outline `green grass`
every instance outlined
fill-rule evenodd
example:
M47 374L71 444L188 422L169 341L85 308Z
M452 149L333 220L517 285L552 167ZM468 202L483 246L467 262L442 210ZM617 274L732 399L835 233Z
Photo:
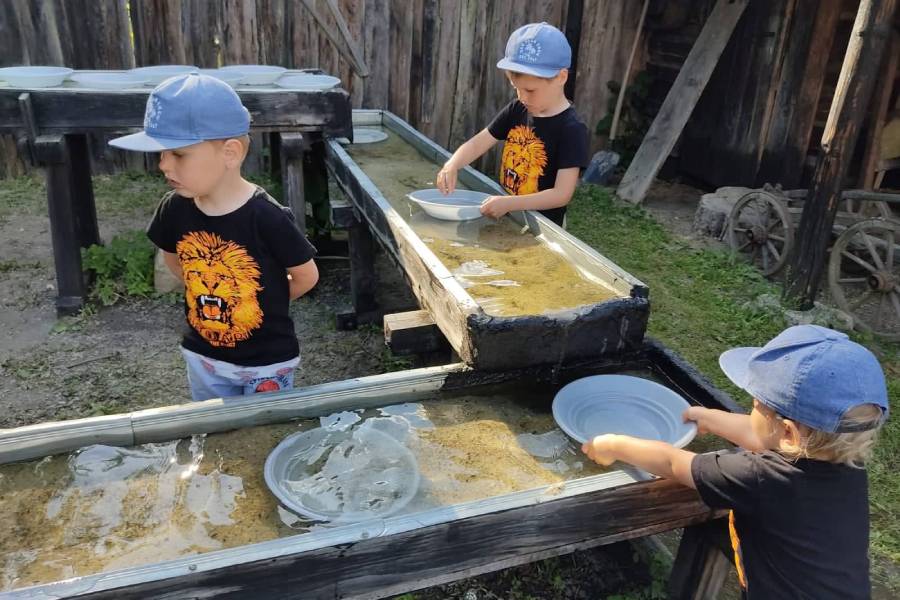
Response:
M785 327L783 321L769 313L748 307L746 303L765 293L780 295L780 288L765 279L749 265L733 261L727 252L695 248L668 232L642 209L614 200L606 189L590 186L579 189L569 207L568 230L649 286L652 309L647 332L680 353L720 388L728 392L742 405L749 408L750 397L732 385L718 367L718 354L731 347L762 345ZM873 461L869 466L872 527L871 535L873 555L881 565L876 565L876 579L900 592L900 580L888 573L900 565L900 423L896 417L884 427ZM880 342L870 337L853 334L854 338L878 354L887 377L890 401L895 410L900 407L900 345Z

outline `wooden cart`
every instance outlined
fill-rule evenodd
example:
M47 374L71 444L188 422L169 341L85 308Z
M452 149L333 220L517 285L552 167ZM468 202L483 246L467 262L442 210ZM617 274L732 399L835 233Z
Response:
M860 190L848 190L843 193L833 229L827 275L828 292L835 305L853 317L855 327L892 341L900 340L900 264L897 241L900 236L900 221L893 214L891 206L900 203L900 195ZM767 276L774 276L782 270L792 250L795 228L799 220L808 190L782 190L767 186L763 189L751 191L738 200L727 219L724 236L732 250L750 260Z

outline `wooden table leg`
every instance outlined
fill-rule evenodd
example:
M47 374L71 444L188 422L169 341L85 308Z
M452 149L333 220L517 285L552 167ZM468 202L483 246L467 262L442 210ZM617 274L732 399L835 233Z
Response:
M279 156L281 165L281 173L283 188L283 202L291 208L296 222L300 230L306 234L306 202L304 168L303 162L307 144L303 134L285 132L278 135Z
M683 533L672 569L669 584L669 598L673 600L716 600L732 566L730 543L728 539L726 518L715 520L685 528Z
M323 234L328 224L330 213L328 182L328 176L325 161L325 145L320 136L313 134L308 140L309 145L303 159L304 175L304 188L306 202L310 204L312 219L307 225L313 232L314 237Z
M34 146L37 161L45 167L46 175L48 208L57 281L58 294L56 304L59 316L75 314L83 307L87 291L82 267L81 252L82 235L89 236L91 220L96 231L96 217L95 213L81 222L79 227L75 208L79 205L73 170L73 163L67 136L59 135L37 136ZM82 198L81 205L93 204L93 196L91 192L89 203ZM83 179L78 184L79 188L85 185Z
M90 154L87 135L83 134L78 135L72 134L65 136L69 159L71 177L73 212L76 230L80 246L84 248L101 243L99 232L94 194L93 190Z

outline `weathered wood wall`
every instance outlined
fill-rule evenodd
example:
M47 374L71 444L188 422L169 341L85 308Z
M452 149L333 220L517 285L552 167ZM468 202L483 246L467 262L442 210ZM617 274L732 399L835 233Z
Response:
M546 21L564 30L567 25L580 32L578 72L574 100L590 131L606 113L609 97L607 81L621 79L641 9L639 0L336 0L341 12L373 75L361 79L328 39L300 0L103 0L7 0L0 3L0 66L19 64L57 64L77 68L114 69L153 64L182 63L206 67L243 63L276 64L292 68L318 67L341 78L356 107L390 109L443 146L454 147L486 125L494 113L513 97L513 91L495 64L502 56L507 38L516 27L529 22ZM92 146L97 171L142 167L139 157L111 151L98 138ZM10 139L0 140L0 176L23 171ZM581 23L566 23L571 4L583 5ZM315 0L311 5L334 28L325 0ZM496 155L485 158L479 166L493 173ZM642 70L642 58L632 71Z

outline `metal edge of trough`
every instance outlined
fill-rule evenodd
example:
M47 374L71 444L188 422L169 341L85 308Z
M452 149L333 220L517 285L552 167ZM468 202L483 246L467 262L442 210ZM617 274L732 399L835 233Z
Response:
M0 430L0 464L34 459L70 451L92 444L126 446L158 441L167 441L195 434L221 432L243 427L275 423L297 418L320 415L324 411L384 405L386 397L394 400L441 389L449 375L465 371L470 368L461 363L368 376L269 394L194 402L113 415L44 423Z
M452 305L444 305L454 317L449 319L429 304L435 300L426 293L415 294L432 314L444 334L466 362L486 371L508 369L514 364L536 365L548 361L563 362L636 348L641 345L649 316L648 289L646 285L539 213L532 211L518 211L510 215L519 224L527 224L532 233L552 249L553 243L580 269L596 277L599 269L603 283L618 291L620 297L589 305L549 312L541 315L489 316L475 302L476 310L457 311ZM435 277L445 286L450 272L411 229L347 152L337 142L331 141L328 165L349 197L364 196L387 216L373 214L362 206L366 219L385 247L398 256L398 244L383 230L395 223L405 240L419 252L419 246L427 252L425 266L439 265ZM451 154L391 112L376 110L353 110L354 125L379 125L390 130L419 151L426 158L441 164ZM503 194L502 188L488 177L469 166L460 171L460 181L471 188ZM422 285L407 274L414 291ZM401 265L409 265L410 261L397 256ZM468 334L455 330L454 326L462 326ZM459 324L460 311L466 321Z
M223 569L245 563L262 561L309 552L340 545L356 543L367 539L394 535L480 516L608 490L625 485L642 482L642 478L628 471L620 470L489 498L444 506L413 514L379 519L262 542L118 570L77 577L62 581L8 591L3 597L18 600L29 600L70 597L185 576L194 576L203 572Z

